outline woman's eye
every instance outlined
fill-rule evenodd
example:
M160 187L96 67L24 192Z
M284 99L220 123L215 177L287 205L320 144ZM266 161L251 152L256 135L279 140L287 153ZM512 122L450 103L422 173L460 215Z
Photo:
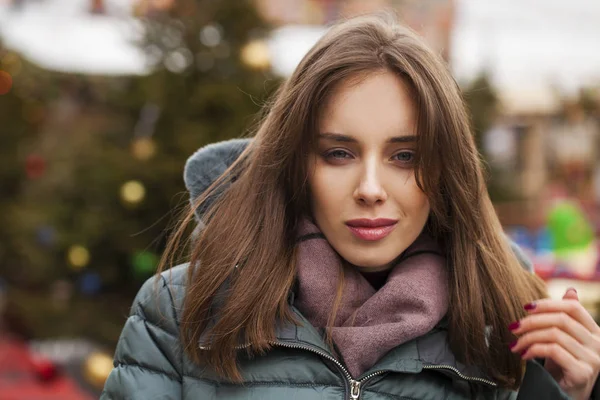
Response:
M401 163L408 164L412 163L414 160L414 152L412 151L404 151L397 153L394 157L394 159L401 162Z
M326 157L332 159L340 159L349 158L350 156L351 155L347 152L343 150L334 150L326 154Z

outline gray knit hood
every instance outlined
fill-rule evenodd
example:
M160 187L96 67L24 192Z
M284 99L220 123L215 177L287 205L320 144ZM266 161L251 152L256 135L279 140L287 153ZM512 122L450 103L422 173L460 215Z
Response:
M227 169L241 154L250 142L250 139L233 139L207 145L198 150L187 160L184 170L184 179L185 185L190 194L190 201L193 203L220 176L224 173ZM203 205L196 210L196 218L201 221L203 215L221 193L223 189L212 194Z

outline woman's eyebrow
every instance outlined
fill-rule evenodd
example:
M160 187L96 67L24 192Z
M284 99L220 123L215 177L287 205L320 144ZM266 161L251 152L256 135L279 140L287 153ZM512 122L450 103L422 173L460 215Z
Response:
M351 136L343 134L337 133L326 132L319 134L319 139L326 139L333 140L338 142L353 143L357 143L358 141L357 139ZM397 136L391 137L386 141L389 143L408 143L416 141L416 135L404 135L402 136Z
M387 141L390 143L405 143L416 142L416 135L406 135L404 136L400 136L392 137Z
M339 142L355 143L358 142L355 138L351 136L338 133L334 133L326 132L324 133L320 133L319 135L319 139L324 139L333 140Z

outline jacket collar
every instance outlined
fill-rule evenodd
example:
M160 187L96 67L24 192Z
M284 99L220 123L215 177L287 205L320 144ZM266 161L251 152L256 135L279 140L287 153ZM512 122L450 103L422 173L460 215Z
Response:
M454 379L474 378L492 381L481 369L473 366L466 366L457 360L450 348L448 339L447 318L443 318L428 334L397 346L385 355L372 367L360 377L353 377L359 379L378 371L384 371L402 373L419 373L425 368L435 368ZM276 330L277 342L289 345L296 345L313 349L324 353L331 357L335 358L328 346L323 339L322 335L294 306L290 304L292 310L299 321L301 325L285 324L278 326Z
M457 360L450 348L448 338L447 319L445 316L428 334L397 346L385 355L372 367L360 377L353 377L359 379L378 371L384 371L402 373L419 373L425 368L433 367L454 379L462 379L466 376L478 379L491 380L480 368L465 365ZM276 343L285 346L291 345L322 353L332 358L336 358L323 339L322 333L310 323L294 305L296 283L288 296L288 303L299 324L281 322L275 327ZM212 304L213 315L216 315L224 299L223 295L227 292L228 283L227 280L217 293ZM202 336L199 344L205 343L206 337Z

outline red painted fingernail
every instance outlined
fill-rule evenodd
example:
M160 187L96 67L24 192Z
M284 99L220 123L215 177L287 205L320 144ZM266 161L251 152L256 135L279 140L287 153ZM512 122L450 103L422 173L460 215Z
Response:
M520 354L521 357L523 357L527 351L529 349L524 349L526 350L523 350Z
M520 322L518 321L516 321L512 323L508 326L509 330L513 331L514 330L518 329L520 326Z
M531 302L529 303L524 305L524 309L528 311L532 310L536 308L536 304L535 302Z
M518 341L519 340L516 340L512 342L509 344L509 346L511 349L515 347Z

